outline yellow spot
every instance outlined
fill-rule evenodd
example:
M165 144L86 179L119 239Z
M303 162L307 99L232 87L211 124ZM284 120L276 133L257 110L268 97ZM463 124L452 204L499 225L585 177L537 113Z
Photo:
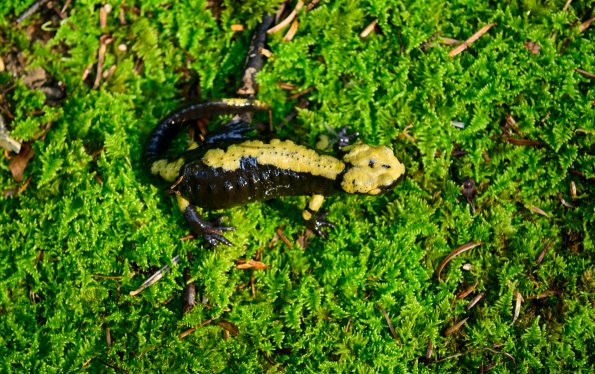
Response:
M199 147L198 143L194 142L190 143L190 144L187 149L188 151L191 150L195 149Z
M241 159L245 157L254 157L259 165L271 165L282 169L311 174L315 176L321 176L332 180L336 179L337 175L343 171L345 164L339 160L331 156L318 154L316 151L296 144L289 140L283 141L278 139L274 139L267 143L257 140L252 140L229 146L227 150L215 149L210 150L203 156L203 162L208 166L217 168L221 168L227 171L233 171L239 169Z
M169 162L169 161L164 159L156 161L151 165L151 173L155 175L159 175L165 180L169 182L173 182L179 174L180 169L184 163L184 158L177 159L179 160Z
M318 142L316 144L316 148L320 150L326 150L330 148L330 141L328 136L326 135L320 135L319 138Z
M391 149L385 146L374 147L361 143L348 147L349 151L342 159L349 164L347 172L344 174L341 186L343 190L349 193L364 193L374 195L381 193L381 187L387 187L393 184L405 171L404 165L397 159Z
M375 189L369 191L368 194L372 195L376 195L380 194L381 190L379 188L375 188Z
M236 106L240 107L242 106L246 106L250 104L254 105L258 110L264 110L269 108L269 105L261 101L257 100L253 100L238 98L229 98L220 100L232 106Z
M305 221L309 221L312 217L312 214L306 210L304 210L303 213L303 218Z
M308 206L308 208L312 211L317 212L320 208L321 207L323 202L324 202L324 196L322 195L313 195L310 200Z
M178 195L177 198L178 206L180 210L180 211L184 212L186 209L190 204L190 202L186 199Z

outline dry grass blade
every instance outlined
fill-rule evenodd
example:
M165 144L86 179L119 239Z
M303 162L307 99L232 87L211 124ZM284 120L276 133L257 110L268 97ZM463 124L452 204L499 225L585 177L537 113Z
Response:
M296 34L298 29L299 23L297 19L295 19L292 24L285 36L283 37L283 41L287 42L292 40L295 35Z
M465 324L469 317L467 317L462 320L458 322L454 325L449 328L444 332L444 336L447 336L457 331Z
M185 338L187 336L195 331L199 328L204 326L212 322L215 319L208 319L197 325L189 329L178 335L178 338L181 339Z
M545 255L549 249L551 244L551 240L549 240L545 243L544 248L540 253L536 261L536 265L539 265L543 260Z
M366 38L375 28L378 23L376 19L375 21L371 22L360 34L359 36L362 38Z
M515 302L515 306L512 323L514 324L520 314L520 311L522 303L524 300L522 296L519 292L515 290L515 297L516 301Z
M476 247L484 244L484 241L476 241L474 242L470 242L463 245L459 247L449 254L439 265L437 269L437 277L439 282L441 282L441 272L446 265L455 257L466 251Z
M595 79L595 74L589 72L579 68L575 68L575 71L580 74L586 77L593 79Z
M239 269L243 270L247 269L264 270L268 268L268 265L267 265L260 261L256 261L251 259L247 261L241 260L240 259L237 263L236 268Z
M545 211L540 208L533 205L531 205L528 207L531 212L541 215L547 218L549 218L549 216Z
M396 332L388 315L384 308L378 303L376 304L382 313L384 317L387 322L389 328L396 342L400 344L400 340Z
M97 89L99 86L101 81L103 70L103 66L107 49L107 45L111 43L114 39L109 35L105 34L100 37L100 45L98 53L96 72L96 77L93 86L94 89Z
M584 22L579 26L579 32L583 32L588 28L589 28L591 24L595 21L595 17L591 17L591 18Z
M448 55L449 57L453 57L459 54L469 47L469 46L483 35L491 28L496 25L496 23L492 23L483 27L460 45L451 51L450 51Z
M168 272L170 268L168 264L163 267L150 277L137 289L129 292L129 296L134 296L138 294L147 288L151 286L157 282L162 278L164 274ZM174 265L178 264L180 259L179 255L178 255L171 259L171 263Z
M302 0L300 0L296 5L296 6L288 16L282 21L278 24L267 31L268 34L271 34L280 31L286 27L294 20L297 15L298 12L300 11L304 4Z
M427 359L431 359L433 352L433 350L434 346L432 341L429 341L427 347L426 353L426 357Z
M222 321L217 322L217 325L221 327L225 330L229 332L234 335L238 335L239 333L239 329L237 326L230 322L225 320L220 320Z
M466 289L457 295L456 298L458 300L466 298L466 297L474 291L478 284L477 280L476 283L470 286Z
M483 297L485 294L485 292L482 292L477 295L470 301L466 307L467 310L469 310L475 306Z
M473 349L463 352L454 354L435 361L435 363L439 363L445 361L472 353L480 352L484 351L488 351L495 354L501 354L505 356L513 362L515 370L516 373L516 361L513 356L506 352L499 351L492 348L486 347L484 348L477 349Z
M541 47L538 43L531 41L527 41L524 43L524 47L532 53L536 55L538 55L540 51Z
M283 225L277 228L276 233L277 235L289 249L293 249L293 244L292 244L284 233L283 231L284 227Z

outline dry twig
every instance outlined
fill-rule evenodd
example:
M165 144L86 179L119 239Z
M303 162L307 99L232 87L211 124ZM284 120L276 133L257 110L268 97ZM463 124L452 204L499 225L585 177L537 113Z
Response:
M449 254L439 265L437 269L437 277L439 282L442 281L440 276L443 269L453 258L463 253L468 250L484 244L484 241L476 241L474 242L470 242L463 245L459 247Z
M492 23L483 27L460 45L456 48L449 52L448 56L453 57L464 51L468 47L474 42L478 39L484 34L491 28L496 25L496 23Z
M285 19L275 26L271 28L266 33L271 34L279 31L285 28L286 27L294 20L298 13L300 11L304 4L302 0L300 0L296 5L296 6L292 11Z

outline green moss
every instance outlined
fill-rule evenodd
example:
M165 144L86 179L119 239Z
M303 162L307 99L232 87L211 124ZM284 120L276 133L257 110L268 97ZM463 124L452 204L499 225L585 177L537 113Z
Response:
M313 237L305 249L297 244L304 232L300 217L305 198L292 198L231 209L225 213L238 230L228 235L235 247L211 249L202 241L179 241L189 230L171 198L150 180L141 166L142 144L153 126L197 90L202 99L234 96L252 30L264 12L274 10L279 2L154 1L112 1L105 29L98 27L100 1L71 2L62 21L45 6L18 26L13 22L33 1L13 2L0 10L0 57L9 64L19 52L24 64L13 77L7 71L0 74L0 110L13 137L30 141L35 152L23 175L31 181L21 194L9 170L9 159L0 161L0 341L1 371L109 370L152 371L163 369L204 372L303 371L466 371L493 364L502 372L595 370L595 267L593 263L595 223L595 120L593 80L575 69L595 73L594 27L579 32L579 24L592 17L593 1L571 3L530 1L487 4L468 1L353 1L321 2L310 12L300 12L298 33L290 43L282 40L283 32L270 36L272 56L259 76L260 99L273 105L273 123L281 124L300 99L292 99L277 83L292 83L296 92L314 87L296 118L278 127L278 134L313 145L318 134L347 125L369 143L391 145L407 169L407 176L393 192L379 197L337 196L326 199L330 219L338 225L326 241ZM46 85L63 84L67 97L56 105L47 104L42 89L27 88L22 79L32 67L42 67L52 79ZM442 36L464 40L488 23L497 24L456 58L447 56L452 47L439 42ZM179 254L183 260L156 285L135 297L129 295L145 278ZM204 301L186 315L181 314L185 267ZM111 35L103 70L116 69L93 90L101 35ZM485 242L449 261L437 282L437 266L454 249L473 240ZM474 178L478 191L473 212L460 190L466 176ZM237 270L236 260L253 258L259 250L268 270ZM294 248L272 239L280 225ZM358 34L375 19L377 29L364 39ZM475 283L475 292L460 301L455 296ZM444 331L468 316L466 324L450 335ZM482 291L485 296L469 311L466 304ZM536 55L523 46L529 40L541 46ZM182 340L178 334L210 320ZM516 120L516 130L505 124L508 114ZM245 25L245 32L230 31L233 24ZM523 297L518 316L514 313L519 294ZM451 126L451 121L464 122L464 129ZM539 144L517 145L514 139ZM540 265L535 260L548 248ZM430 343L433 357L425 359Z

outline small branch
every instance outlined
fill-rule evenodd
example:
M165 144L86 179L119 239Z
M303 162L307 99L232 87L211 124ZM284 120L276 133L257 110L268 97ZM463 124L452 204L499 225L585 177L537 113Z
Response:
M98 88L101 81L102 74L103 70L103 66L107 49L107 45L111 43L113 39L110 35L106 34L100 37L100 45L98 53L98 59L96 73L96 77L93 86L94 90Z
M211 323L214 319L212 318L207 320L189 329L178 335L179 340L184 338L198 329L206 325Z
M246 59L244 73L242 79L242 86L237 90L237 94L247 98L254 98L258 89L258 86L255 78L257 73L261 70L265 62L263 54L261 52L264 48L266 43L267 31L275 18L271 15L264 15L262 22L254 33Z
M595 79L595 74L591 73L579 68L575 68L574 70L578 73L589 78L594 79Z
M516 373L516 361L513 356L506 352L496 350L492 348L486 347L483 348L467 350L467 351L461 353L457 353L443 358L435 361L434 363L438 363L449 360L450 359L460 357L466 355L470 353L475 353L479 352L488 351L495 354L501 354L505 356L513 362L515 370Z
M464 51L468 47L474 42L478 39L484 34L491 28L496 25L496 23L492 23L483 27L460 45L456 48L451 51L448 55L449 57L453 57Z

